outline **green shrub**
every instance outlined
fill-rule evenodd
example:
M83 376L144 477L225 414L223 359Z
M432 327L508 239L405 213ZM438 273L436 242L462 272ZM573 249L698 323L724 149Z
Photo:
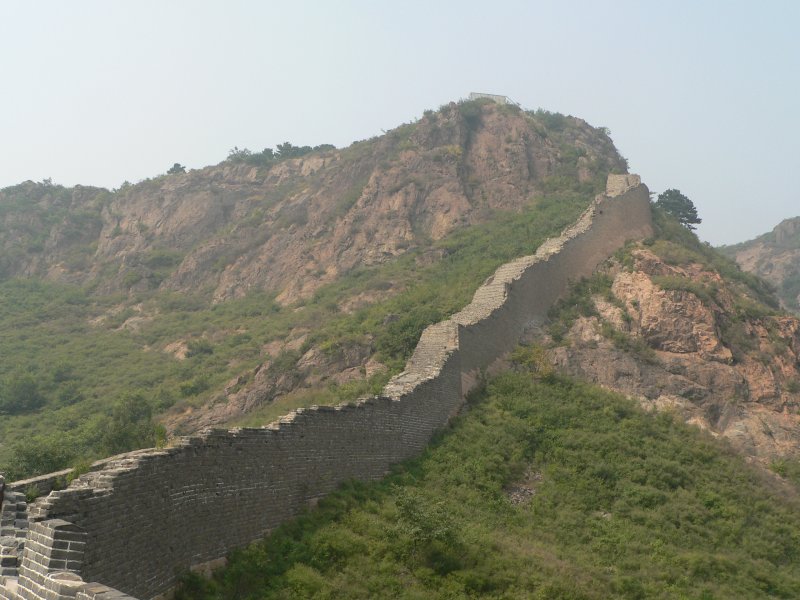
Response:
M0 413L15 414L30 412L42 407L46 400L40 389L40 385L38 381L32 374L17 372L6 378L0 384Z
M691 293L696 296L705 304L710 305L716 302L717 287L693 280L686 277L671 275L655 275L650 278L655 284L664 290L669 291L683 291Z
M214 353L214 347L210 340L206 338L201 338L197 339L189 340L187 346L186 358L205 355L210 355Z
M165 435L163 426L155 424L152 419L153 414L152 407L141 393L130 393L124 395L115 402L101 437L101 447L104 455L112 455L140 448L154 447Z
M481 124L483 112L482 107L487 104L492 104L494 101L487 99L477 99L479 100L464 101L458 104L459 113L467 126L468 131L474 131L478 129Z
M603 322L601 326L601 331L602 335L611 341L617 349L633 354L646 362L653 363L657 362L655 351L647 344L645 340L639 337L630 335L617 329L607 322Z
M41 496L41 491L39 487L35 484L31 484L25 488L24 492L27 503L31 503Z
M144 257L143 262L148 268L160 270L170 269L180 264L183 259L183 254L177 251L165 249L153 249Z
M85 458L80 460L75 464L70 472L66 477L65 483L68 485L73 481L82 475L90 472L93 461Z
M560 343L575 321L581 316L586 317L598 316L593 297L599 295L613 303L618 303L611 292L612 279L609 275L599 272L588 278L583 278L570 287L565 297L557 301L548 311L548 332L556 343Z
M204 392L209 389L211 385L209 376L205 374L200 374L190 380L181 383L179 387L181 394L185 396L196 396Z
M543 380L549 380L553 378L555 374L555 370L548 352L546 348L537 344L526 346L520 345L512 352L510 357L512 362L527 371L533 374L535 378Z
M569 118L561 113L553 112L540 108L531 113L539 122L543 124L546 129L556 132L562 131L569 127Z

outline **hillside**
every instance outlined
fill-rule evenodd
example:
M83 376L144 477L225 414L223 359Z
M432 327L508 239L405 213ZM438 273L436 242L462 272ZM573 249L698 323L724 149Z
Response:
M228 565L210 581L187 577L177 598L567 598L576 599L635 598L794 598L800 594L800 530L794 517L800 507L796 491L757 470L713 438L664 414L646 413L630 401L595 387L551 377L538 384L521 368L490 381L486 391L473 397L468 410L420 459L401 465L392 476L375 485L353 484L319 503L319 508L283 526L262 543L232 554Z
M465 306L477 286L502 262L529 252L574 220L604 183L607 173L626 168L605 132L572 117L475 102L448 105L386 135L339 150L324 148L292 159L237 151L221 165L183 174L167 175L114 191L29 182L0 192L0 240L3 280L0 284L0 326L6 331L0 352L15 359L1 364L0 466L16 477L55 470L83 459L157 443L164 431L188 432L213 424L272 419L296 406L333 403L376 390L405 363L423 327Z
M794 598L800 591L800 572L796 569L800 538L793 516L798 508L800 415L800 321L781 312L766 283L744 272L663 213L655 211L656 235L622 249L589 279L581 281L551 310L548 321L528 330L523 346L492 370L497 373L422 458L404 464L379 484L350 484L304 516L279 528L262 542L230 555L228 564L208 580L186 575L177 597L186 599L319 597L378 598L522 597L543 598ZM579 377L623 393L626 397L580 382Z
M721 247L719 251L735 260L743 270L754 274L769 282L775 287L784 307L796 313L800 312L800 216L780 222L772 231L752 240L734 245Z

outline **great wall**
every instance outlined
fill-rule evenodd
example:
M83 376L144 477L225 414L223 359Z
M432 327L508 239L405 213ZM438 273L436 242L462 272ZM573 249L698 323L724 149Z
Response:
M169 448L136 451L101 461L63 490L50 491L59 473L5 485L0 476L0 600L31 600L155 598L171 591L181 573L193 568L218 565L230 550L252 543L349 479L373 480L382 477L391 465L420 453L432 437L461 407L465 393L476 383L476 374L514 347L526 326L545 318L548 308L564 293L570 282L586 276L627 241L652 234L649 193L636 175L610 175L605 195L599 195L573 226L540 246L535 254L503 265L477 290L471 303L451 318L426 328L405 371L392 379L379 396L340 406L300 409L265 427L254 429L211 430L179 440ZM26 505L24 490L35 483L47 494Z

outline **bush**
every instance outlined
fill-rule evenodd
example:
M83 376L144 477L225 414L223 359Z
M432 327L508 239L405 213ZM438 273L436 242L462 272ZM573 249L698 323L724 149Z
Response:
M149 268L158 270L159 269L170 269L180 264L183 259L183 256L181 252L165 249L152 249L144 259L144 264Z
M469 131L474 131L480 126L482 118L482 106L493 101L486 99L480 100L466 101L459 104L459 112L465 123Z
M543 124L546 129L556 132L562 131L569 126L569 118L561 113L553 112L540 108L531 113L537 120Z
M45 404L46 399L40 390L39 381L30 373L16 373L5 379L0 386L0 413L13 414L19 414L36 410Z
M663 290L668 291L683 291L688 292L696 296L705 304L710 305L716 301L716 296L718 289L712 285L707 285L685 277L668 275L664 276L655 275L651 277L652 281Z
M611 293L612 279L608 274L597 273L589 278L583 278L569 288L568 295L554 304L548 311L548 318L550 322L548 332L556 343L561 342L578 317L584 317L599 316L592 296L600 295L614 304L616 300Z
M197 339L189 340L187 346L186 358L205 355L210 355L214 353L214 348L211 342L206 338L201 338Z
M166 434L163 426L155 424L152 419L152 407L141 393L124 394L114 405L111 416L106 423L106 427L101 439L101 447L104 455L112 455L140 448L154 447L164 440Z
M519 346L511 353L511 361L525 370L533 374L535 378L547 381L552 379L555 373L555 370L548 352L543 346L536 344L528 346Z

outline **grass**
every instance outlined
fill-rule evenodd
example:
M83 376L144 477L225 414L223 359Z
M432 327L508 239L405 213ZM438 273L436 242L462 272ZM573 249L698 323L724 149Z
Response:
M794 517L800 507L796 488L772 480L752 467L721 442L664 414L646 413L622 397L588 385L558 379L536 383L529 375L508 373L491 380L486 391L473 398L469 410L418 459L399 466L391 476L375 484L350 483L320 503L320 507L282 526L267 539L230 555L229 564L210 581L187 577L178 598L521 598L796 598L800 592L800 527ZM525 481L533 492L528 501L513 503L507 490Z

